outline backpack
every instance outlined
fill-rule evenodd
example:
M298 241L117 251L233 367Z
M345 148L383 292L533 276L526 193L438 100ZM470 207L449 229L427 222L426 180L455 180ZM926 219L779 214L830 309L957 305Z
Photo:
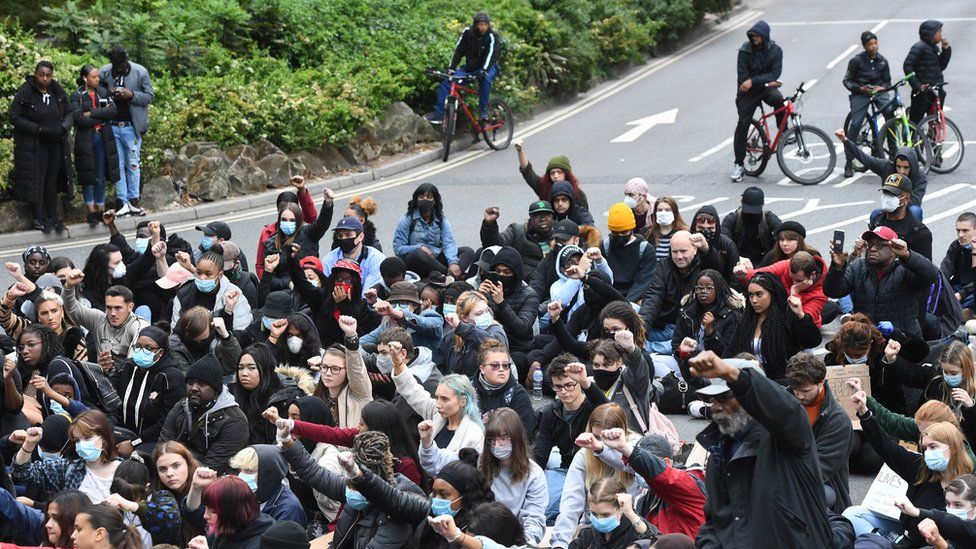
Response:
M98 364L82 361L73 361L63 356L69 362L73 362L82 373L82 379L77 381L84 384L90 396L96 401L97 407L111 417L122 405L122 401L112 383Z

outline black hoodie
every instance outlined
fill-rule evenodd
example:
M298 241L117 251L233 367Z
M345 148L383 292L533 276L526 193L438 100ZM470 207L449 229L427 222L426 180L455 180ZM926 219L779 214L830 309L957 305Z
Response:
M904 74L915 73L915 77L908 81L915 92L919 91L922 84L934 84L943 82L944 78L943 72L947 66L951 56L951 48L940 49L939 45L934 42L934 35L943 26L941 22L936 20L928 20L919 25L919 41L912 46L903 63Z
M711 234L706 234L694 227L694 221L692 233L698 233L705 234L709 246L714 248L718 253L721 260L721 268L717 269L728 281L735 281L732 270L738 262L740 257L738 248L733 240L721 232L721 220L715 207L711 205L705 205L698 210L694 216L693 220L697 220L699 216L706 215L712 218L716 224L715 232Z
M783 52L779 45L770 39L770 27L765 21L759 21L747 31L747 38L757 34L763 38L763 44L757 48L752 45L751 39L746 41L738 50L737 71L737 86L751 79L752 86L747 94L761 94L766 91L765 84L778 80L782 71Z
M498 34L489 28L488 32L480 36L473 27L466 27L458 39L449 69L455 70L463 57L467 60L463 70L471 74L478 71L487 71L492 65L496 64L500 53L500 42Z
M501 304L496 304L493 299L489 299L489 304L496 318L505 330L511 350L526 351L533 349L533 326L537 317L540 300L533 289L523 281L524 275L524 268L522 259L517 250L509 246L503 246L494 256L491 266L493 270L498 265L504 265L514 272L515 278L512 282L504 286L504 299Z
M258 469L256 498L262 506L262 512L277 521L288 520L296 522L304 527L307 523L307 518L301 503L288 486L281 483L288 474L288 466L280 450L277 446L262 444L252 445L258 456Z
M650 284L652 276L657 266L656 248L648 243L642 236L635 234L633 239L623 247L618 248L613 245L610 237L601 240L600 249L613 274L613 287L625 296L626 300L635 303L642 299Z
M555 214L556 220L569 219L581 226L586 225L595 226L595 222L590 212L586 209L576 203L573 192L572 184L567 181L560 181L553 184L549 200L551 203L556 196L566 196L570 199L571 205L566 214Z

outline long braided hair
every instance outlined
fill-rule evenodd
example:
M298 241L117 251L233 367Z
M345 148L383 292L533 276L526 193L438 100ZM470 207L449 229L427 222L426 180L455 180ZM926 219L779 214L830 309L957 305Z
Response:
M365 431L355 436L353 447L356 461L367 467L390 484L395 484L393 462L389 437L384 433L377 431Z
M794 346L790 341L788 324L785 315L792 314L787 307L787 292L776 276L765 272L757 274L749 281L749 285L757 285L770 294L770 302L761 329L761 351L763 366L768 376L772 378L785 376L785 364L791 355L790 349ZM741 321L737 327L733 339L732 346L733 354L740 352L753 352L752 340L761 315L748 303Z

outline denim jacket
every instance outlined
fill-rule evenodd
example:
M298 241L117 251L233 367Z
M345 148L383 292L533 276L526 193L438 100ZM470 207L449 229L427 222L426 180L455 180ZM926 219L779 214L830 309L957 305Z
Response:
M450 223L446 217L433 216L430 224L424 221L419 211L415 211L411 214L405 214L398 223L393 238L394 253L402 258L426 245L436 257L443 253L448 264L458 264L457 246Z

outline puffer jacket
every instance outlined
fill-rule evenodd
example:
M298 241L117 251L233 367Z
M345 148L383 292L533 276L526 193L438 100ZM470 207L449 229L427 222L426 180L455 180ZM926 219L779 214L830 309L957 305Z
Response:
M533 349L533 327L537 317L540 300L533 289L528 286L524 281L522 258L514 248L506 246L496 253L490 267L494 270L497 265L504 265L513 271L515 275L514 284L503 289L504 299L499 305L491 298L488 302L496 320L502 325L508 338L511 350L526 351Z
M493 390L486 387L483 382L480 375L473 378L473 385L478 398L478 406L481 413L486 416L490 411L500 408L510 408L518 414L529 437L534 433L536 422L536 414L527 390L517 381L513 371L505 384L499 388Z
M710 247L708 252L703 255L700 251L692 261L686 273L682 273L674 263L670 256L659 259L650 285L644 296L639 312L647 328L661 329L667 325L676 323L680 312L682 297L692 292L702 270L710 268L717 270L720 262L717 250Z
M129 358L121 369L117 369L111 380L123 404L117 414L116 425L134 431L142 442L155 442L160 435L167 415L185 395L185 380L174 355L167 350L158 361L149 368L139 367Z
M876 322L887 320L897 329L918 337L923 336L918 318L920 297L939 276L939 272L933 264L917 253L911 252L907 261L896 260L889 271L879 278L874 268L870 267L863 256L850 261L842 268L831 265L824 280L824 292L828 297L837 298L850 295L853 302L853 311L863 313Z
M943 26L941 22L936 20L927 20L919 26L919 41L912 46L903 63L903 69L905 74L915 73L915 77L908 81L914 92L918 92L922 84L934 84L944 82L943 72L947 66L951 57L951 48L940 49L939 45L934 42L934 35Z
M878 52L873 60L867 52L861 52L853 57L849 62L843 82L844 87L854 94L863 94L859 89L863 86L882 86L886 87L891 85L890 67L887 59Z
M480 236L483 247L498 245L503 246L510 246L516 249L523 259L524 269L523 278L526 282L530 281L537 267L542 260L550 251L549 240L548 236L537 241L528 235L528 222L510 224L504 232L499 233L499 228L497 220L489 222L482 221L480 232Z
M767 22L760 20L747 31L747 37L755 34L763 37L763 44L758 48L753 47L751 40L747 40L738 50L737 67L737 86L748 80L752 79L752 86L747 94L758 95L766 92L765 84L778 80L782 71L783 52L779 45L770 39L770 28Z
M928 260L932 261L932 245L933 237L930 229L910 212L906 212L905 219L897 221L889 221L884 212L880 212L869 219L868 229L873 230L879 226L886 226L895 231L899 238L906 242L910 250L918 253Z
M129 110L133 127L140 136L144 135L148 130L149 124L149 117L148 108L154 98L154 90L152 86L148 70L140 64L128 61L128 66L125 73L121 75L124 87L132 91L133 96L129 101ZM117 86L112 64L106 64L100 68L99 74L101 85L106 87L111 94Z
M249 433L247 418L225 386L213 405L199 417L195 417L186 397L172 408L166 418L157 442L162 443L175 440L184 444L202 464L223 474L230 471L229 460L239 451L247 446Z
M721 268L717 269L728 281L732 282L736 281L731 270L738 264L740 256L738 248L733 240L727 235L722 232L721 225L722 220L719 216L717 209L712 205L707 205L700 207L692 219L698 219L699 216L706 215L714 219L716 226L715 232L710 234L696 229L691 232L705 235L710 248L715 248L719 255Z
M72 93L69 102L76 131L74 139L74 155L77 183L83 186L95 185L97 177L95 166L94 146L92 140L96 125L101 125L100 131L104 147L106 179L109 184L119 181L119 160L112 125L108 123L116 114L116 106L104 86L95 89L96 104L92 104L92 100L84 85ZM89 112L89 116L83 115Z
M35 77L30 75L16 93L10 105L9 114L10 123L14 129L14 167L11 175L13 184L13 198L23 202L32 203L41 202L43 185L40 180L39 151L41 144L39 117L36 110L43 100L42 94L37 88ZM57 183L58 192L71 194L73 175L71 163L71 150L69 145L68 136L72 123L68 98L64 89L57 81L52 81L49 90L51 100L57 104L61 112L62 122L60 129L62 133L61 142L62 153L61 168Z
M741 294L734 294L724 303L714 303L710 310L714 316L713 331L712 335L706 335L701 327L701 320L706 311L698 300L691 296L687 296L676 323L672 343L673 354L681 367L685 381L694 379L686 369L687 362L681 359L678 351L682 340L687 337L698 341L698 350L710 350L722 357L726 347L731 345L733 334L742 317L745 300Z

